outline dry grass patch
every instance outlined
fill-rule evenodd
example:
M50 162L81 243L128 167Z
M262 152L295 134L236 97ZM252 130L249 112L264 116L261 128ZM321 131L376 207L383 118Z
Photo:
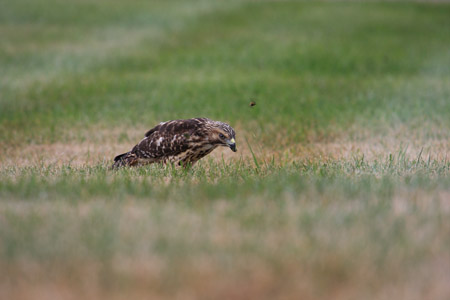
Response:
M415 159L420 155L422 159L432 158L440 160L450 157L450 143L448 139L431 137L410 138L406 131L403 135L399 132L385 136L365 134L365 137L354 138L343 135L339 137L322 141L313 140L300 143L293 143L286 140L286 135L282 133L274 138L275 144L264 144L258 141L258 137L240 128L236 128L238 153L234 153L225 148L218 148L208 156L217 161L223 160L230 161L253 159L253 153L257 158L266 161L274 160L286 162L309 159L315 160L320 159L351 159L357 156L364 156L366 160L371 160L383 158L390 154L400 151L404 152L406 158ZM142 139L148 128L143 128L126 130L117 128L109 129L92 129L82 135L83 139L65 143L60 142L49 144L25 144L13 146L3 145L3 150L0 156L0 163L4 166L62 165L69 164L76 166L90 165L102 162L111 162L116 155L128 151Z

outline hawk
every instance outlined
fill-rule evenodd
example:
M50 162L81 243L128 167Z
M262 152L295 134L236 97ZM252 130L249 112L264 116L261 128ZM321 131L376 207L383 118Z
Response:
M156 163L174 163L185 167L194 165L197 161L210 153L216 148L220 146L228 147L234 152L236 152L235 133L234 129L228 124L206 118L195 118L183 120L174 120L161 123L148 131L143 139L128 152L119 155L114 158L113 168L125 166L135 166Z

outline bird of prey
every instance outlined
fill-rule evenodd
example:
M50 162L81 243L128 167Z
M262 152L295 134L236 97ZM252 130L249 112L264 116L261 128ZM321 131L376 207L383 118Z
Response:
M119 155L114 158L113 168L125 166L135 166L156 163L171 163L180 165L186 167L194 165L197 161L210 153L219 146L226 146L236 153L235 133L234 129L228 124L206 118L194 118L183 120L174 120L161 123L146 133L144 138L128 152Z

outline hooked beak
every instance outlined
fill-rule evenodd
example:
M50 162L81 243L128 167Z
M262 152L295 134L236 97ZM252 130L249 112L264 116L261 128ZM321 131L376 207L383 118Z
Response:
M230 148L233 152L236 152L237 151L236 147L236 143L234 138L231 138L233 139L227 141L227 143Z

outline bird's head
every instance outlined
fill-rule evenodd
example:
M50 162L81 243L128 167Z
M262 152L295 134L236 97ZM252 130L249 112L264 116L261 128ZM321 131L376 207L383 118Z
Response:
M212 143L218 146L223 146L228 147L234 152L238 151L237 150L236 148L235 133L234 129L229 125L225 123L216 121L212 127L211 129L209 138Z

